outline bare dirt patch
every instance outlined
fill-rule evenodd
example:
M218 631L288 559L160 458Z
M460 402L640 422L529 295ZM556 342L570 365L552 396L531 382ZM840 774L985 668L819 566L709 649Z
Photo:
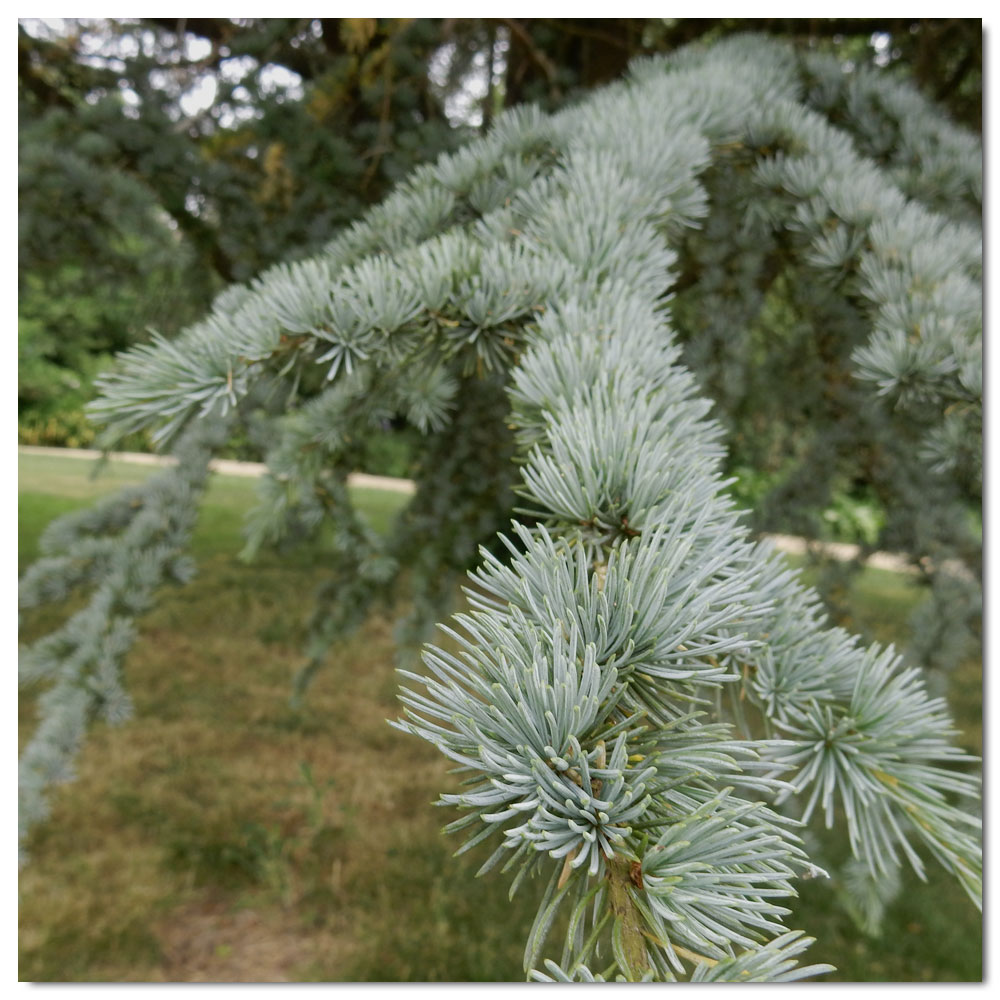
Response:
M305 931L294 918L283 922L280 913L233 907L230 903L215 898L188 903L174 911L155 928L162 949L164 979L169 982L232 983L282 983L302 981L304 972L311 966L338 964L336 952L348 952L351 946L329 928L313 932Z

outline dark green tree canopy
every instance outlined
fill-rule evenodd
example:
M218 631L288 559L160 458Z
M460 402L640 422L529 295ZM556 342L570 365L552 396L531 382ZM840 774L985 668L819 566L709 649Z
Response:
M20 414L30 424L61 413L86 437L79 410L91 393L92 377L115 351L148 338L150 328L172 335L207 309L212 297L228 283L248 280L269 265L318 251L338 229L384 195L417 164L453 147L474 128L487 126L499 109L529 100L549 110L619 76L632 58L701 39L712 41L746 28L740 19L166 19L67 20L60 31L28 18L18 28L19 165ZM911 73L929 96L946 101L956 119L975 125L981 82L981 25L974 20L764 20L754 27L793 39L806 50L836 52L841 60ZM877 157L896 147L876 109L865 153Z

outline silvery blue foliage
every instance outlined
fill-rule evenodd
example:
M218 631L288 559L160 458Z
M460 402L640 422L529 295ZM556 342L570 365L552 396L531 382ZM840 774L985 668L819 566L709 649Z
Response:
M870 338L856 350L857 375L895 403L942 410L960 401L962 425L926 435L927 474L946 472L942 444L974 426L981 400L980 237L969 219L950 219L911 199L922 187L903 161L884 171L802 99L808 84L818 104L847 100L861 109L880 85L870 79L846 97L820 60L803 75L792 49L742 37L637 64L629 78L554 116L516 109L467 147L419 170L382 205L334 241L320 259L279 266L245 288L224 293L207 319L170 343L160 340L125 355L93 410L115 436L148 426L167 441L200 416L238 414L261 384L290 383L303 398L278 422L260 509L251 520L250 549L336 522L335 566L300 679L299 694L334 640L352 630L404 564L414 567L418 610L443 616L452 580L479 553L479 567L468 577L468 606L403 674L401 730L434 743L467 779L440 801L463 812L447 829L495 847L483 866L548 880L525 954L525 972L539 980L791 981L829 968L796 965L810 939L784 928L796 878L821 876L794 831L815 812L831 823L842 810L856 861L873 877L889 877L903 859L921 873L924 846L978 898L982 871L976 819L953 802L975 794L944 707L891 649L870 648L827 621L818 601L766 546L755 545L725 489L723 430L681 359L670 299L685 242L703 228L711 336L736 338L761 296L730 293L718 263L736 246L749 285L763 266L753 247L783 235L833 299L850 274L850 295L871 311ZM430 434L415 498L387 541L377 538L351 506L345 485L357 436L396 413ZM84 735L87 707L76 686L46 713L26 766L29 791L65 775L65 762ZM44 563L27 575L25 593L59 597L61 564ZM173 549L128 562L147 594ZM66 672L52 643L27 659L35 674ZM905 141L924 151L930 136L964 150L964 138L911 126ZM77 578L104 572L112 550L96 540ZM116 712L112 672L92 669L93 690ZM893 84L883 113L909 120L913 103ZM742 179L729 193L705 178L721 162ZM567 916L559 962L545 955L559 913ZM975 172L962 168L955 189L975 198ZM107 630L116 656L128 637L122 623ZM736 215L719 219L710 192Z
M195 570L185 551L194 523L213 448L225 440L225 429L215 421L194 427L178 445L178 465L150 478L146 484L100 502L93 510L69 515L50 525L40 541L44 557L24 575L19 595L21 607L30 607L67 596L72 591L90 589L90 603L70 617L63 626L20 651L19 683L50 682L39 700L40 724L21 754L19 769L19 836L22 842L30 827L48 815L48 786L72 779L74 761L90 722L97 717L111 724L122 723L132 715L132 702L122 683L122 665L136 635L135 618L148 609L157 588L166 582L186 582Z

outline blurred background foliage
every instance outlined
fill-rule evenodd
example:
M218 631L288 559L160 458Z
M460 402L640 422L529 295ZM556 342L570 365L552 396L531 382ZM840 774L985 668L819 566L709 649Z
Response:
M411 169L485 128L501 108L529 100L549 110L623 74L631 58L750 29L793 39L804 48L835 52L847 66L873 65L912 79L958 123L981 130L982 22L959 19L392 19L188 19L21 19L18 29L19 171L19 439L22 443L88 446L95 434L82 412L95 376L117 351L148 338L152 329L170 336L203 314L215 294L231 282L248 280L272 263L313 254ZM373 448L371 471L406 474L409 445L391 435ZM756 467L759 456L746 453L737 462ZM129 446L145 450L149 443L139 438Z
M953 122L978 132L982 126L982 21L971 19L143 19L20 20L18 28L19 165L19 442L26 444L90 447L97 429L83 415L96 377L119 351L159 333L171 336L204 314L216 293L280 261L312 255L412 169L484 129L503 108L526 100L553 110L624 73L631 59L751 29L791 40L803 51L833 54L844 69L874 70L913 82ZM866 338L866 315L832 288L824 290L783 243L768 245L726 223L741 216L725 161L702 177L715 211L704 229L691 232L682 245L673 315L685 356L726 428L732 489L756 529L899 551L943 560L941 538L975 575L981 566L981 492L908 479L907 454L917 446L853 376L851 353ZM420 451L417 433L402 420L390 420L366 442L360 461L364 471L396 476L414 475ZM961 624L970 642L979 631L977 601L963 603L944 585L936 588L937 611ZM865 140L847 89L824 113ZM260 461L259 445L242 430L227 447L227 456ZM126 450L150 450L149 438L138 434L122 444ZM840 569L823 592L834 607ZM880 111L873 107L868 131L880 132ZM963 523L939 514L951 505ZM951 207L975 215L976 205ZM752 316L739 303L757 303Z

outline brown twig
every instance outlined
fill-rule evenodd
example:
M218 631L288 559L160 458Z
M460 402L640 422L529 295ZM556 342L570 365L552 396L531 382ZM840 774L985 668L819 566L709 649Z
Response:
M530 35L521 23L513 19L503 17L500 22L519 38L531 58L542 70L551 85L556 86L557 69L550 59L535 45Z

